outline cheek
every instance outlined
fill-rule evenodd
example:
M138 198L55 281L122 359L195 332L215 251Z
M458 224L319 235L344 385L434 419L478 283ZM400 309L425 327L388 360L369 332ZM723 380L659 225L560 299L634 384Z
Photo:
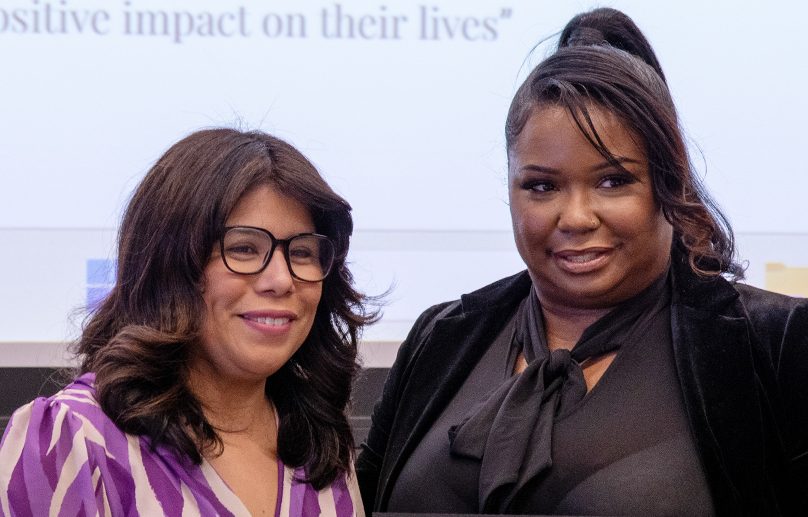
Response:
M539 270L543 269L543 262L546 257L545 251L548 246L548 238L546 228L541 223L541 219L534 214L526 214L522 213L517 217L513 217L513 229L514 241L518 252L528 269L535 270Z
M511 220L514 239L518 250L524 257L524 252L526 248L525 243L526 237L524 224L521 212L515 208L513 204L511 206Z
M316 312L322 297L322 283L311 284L301 295L301 297L304 301L313 317Z
M626 237L641 238L647 243L657 239L667 223L661 211L651 199L646 199L644 195L641 199L629 199L621 203L605 204L602 208L602 218L613 231Z
M657 215L657 224L655 229L658 245L664 253L669 255L672 246L673 238L673 227L665 218L660 210Z
M647 224L640 227L635 226L633 238L634 242L633 251L636 259L648 264L666 264L669 258L671 249L673 232L672 227L664 217L660 210L651 214L646 215ZM636 222L637 218L632 221L627 221L627 229L632 222Z
M322 290L320 283L317 289L310 289L308 285L303 291L298 290L300 305L305 312L300 322L305 324L299 328L299 337L300 341L299 346L303 343L312 330L317 316L317 311L321 300Z
M672 227L665 218L661 210L655 207L649 209L643 214L644 220L648 221L647 228L647 232L655 236L655 240L664 240L670 237L672 233ZM631 224L630 220L625 224Z
M535 207L530 210L518 207L512 211L512 222L514 234L516 239L525 243L531 242L534 243L543 241L552 230L549 224L550 218L546 212Z
M205 305L208 318L216 319L223 316L228 308L232 307L243 293L245 289L240 279L230 279L224 278L220 275L213 274L205 276L204 290L202 294L202 298Z

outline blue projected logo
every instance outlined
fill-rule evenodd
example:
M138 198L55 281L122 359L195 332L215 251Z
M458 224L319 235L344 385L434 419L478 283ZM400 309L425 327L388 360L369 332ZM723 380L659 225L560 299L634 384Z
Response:
M109 259L89 259L86 263L86 306L91 310L97 308L111 290L115 283L115 279L116 261Z

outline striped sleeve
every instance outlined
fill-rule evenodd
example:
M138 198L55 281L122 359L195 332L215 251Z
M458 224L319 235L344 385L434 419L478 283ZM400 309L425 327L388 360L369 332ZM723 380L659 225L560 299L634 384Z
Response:
M0 446L0 512L4 516L110 515L111 511L104 480L94 459L100 450L104 456L104 440L100 433L85 415L71 410L71 405L97 405L85 390L62 391L62 400L55 398L48 399L40 398L17 410L8 425Z

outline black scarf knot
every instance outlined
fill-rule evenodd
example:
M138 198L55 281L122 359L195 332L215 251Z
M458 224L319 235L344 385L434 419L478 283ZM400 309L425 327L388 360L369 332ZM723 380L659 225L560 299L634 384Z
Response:
M484 400L469 411L462 421L449 429L450 450L452 455L481 461L478 485L478 510L482 513L506 513L519 492L526 484L552 465L552 432L555 419L563 416L576 407L587 395L587 387L580 364L589 358L595 358L614 351L630 336L640 333L657 309L666 302L665 280L668 275L664 275L650 287L589 327L572 350L560 349L549 351L546 341L540 304L534 291L520 304L515 317L515 330L512 346L521 351L529 365L522 372L512 376Z

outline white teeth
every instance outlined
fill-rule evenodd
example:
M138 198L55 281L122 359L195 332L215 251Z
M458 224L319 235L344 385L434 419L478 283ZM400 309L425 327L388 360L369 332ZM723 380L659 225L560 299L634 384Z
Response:
M274 326L281 326L290 322L290 318L280 318L258 317L252 317L247 319L263 324Z
M569 255L564 257L564 260L577 263L584 263L593 260L601 254L597 252L588 253L576 255Z

